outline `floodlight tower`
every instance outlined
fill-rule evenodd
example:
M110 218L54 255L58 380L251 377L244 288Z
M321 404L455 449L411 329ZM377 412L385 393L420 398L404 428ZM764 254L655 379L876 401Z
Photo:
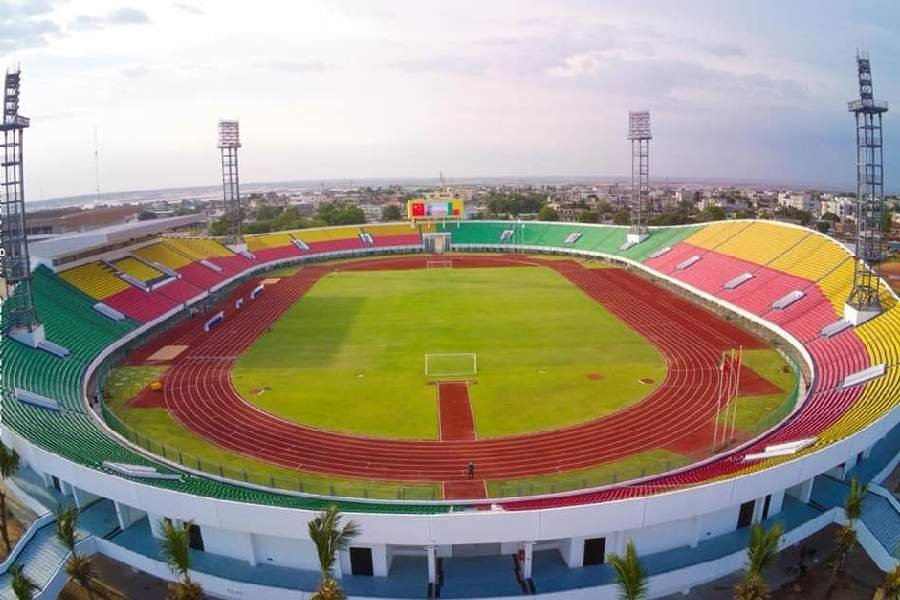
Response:
M882 145L882 114L888 111L888 104L874 100L869 53L857 52L857 66L860 97L848 103L848 110L855 115L857 148L857 231L854 261L854 274L853 285L844 312L845 318L855 324L861 323L881 313L878 277L874 270L882 259L884 242L882 228L882 217L884 210Z
M628 139L631 140L632 152L631 194L630 202L631 206L631 227L627 237L628 243L638 243L648 237L648 231L643 218L643 213L647 205L649 194L649 143L652 138L650 128L650 113L646 111L630 111L629 116L629 124Z
M235 120L220 119L218 123L218 147L221 151L221 156L223 187L223 202L224 218L226 225L226 244L240 244L242 215L240 201L238 165L238 150L241 146L239 135L239 122Z
M26 232L23 161L23 133L30 123L30 119L18 114L21 72L18 67L6 72L4 90L3 118L0 128L2 135L2 162L0 166L0 210L2 214L2 244L2 272L8 296L3 307L3 329L11 337L35 347L44 338L42 326L38 318L32 295L30 261Z

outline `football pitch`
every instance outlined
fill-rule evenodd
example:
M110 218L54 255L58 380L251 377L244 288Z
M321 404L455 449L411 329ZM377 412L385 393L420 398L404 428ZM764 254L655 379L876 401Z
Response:
M333 272L322 278L241 357L231 374L234 387L249 402L280 417L317 428L369 436L404 439L437 439L439 426L436 389L425 373L425 354L476 353L478 373L470 377L469 394L476 433L480 439L554 429L602 417L636 403L656 389L665 376L665 360L654 347L553 270L542 267Z

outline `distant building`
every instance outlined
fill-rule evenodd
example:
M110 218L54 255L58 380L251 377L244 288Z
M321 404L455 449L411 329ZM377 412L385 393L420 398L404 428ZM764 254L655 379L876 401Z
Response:
M806 192L780 192L778 196L778 204L783 207L787 207L815 213L819 210L819 203L812 193Z
M829 213L835 214L842 219L853 219L855 216L856 198L845 196L839 196L825 195L820 202L820 210L822 215Z
M29 214L26 222L28 235L39 235L79 233L114 225L118 225L137 221L138 215L144 208L139 205L122 205L120 206L105 206L88 209L82 209L77 207L33 212Z

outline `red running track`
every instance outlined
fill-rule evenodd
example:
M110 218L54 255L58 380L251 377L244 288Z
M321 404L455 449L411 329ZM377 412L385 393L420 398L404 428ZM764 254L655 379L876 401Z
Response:
M192 431L226 449L283 466L317 473L397 481L464 481L467 462L476 462L480 479L505 479L576 469L612 461L647 450L664 447L697 434L711 421L716 409L716 372L721 351L741 345L746 348L763 347L762 341L700 307L622 269L588 269L572 261L485 257L483 264L540 264L556 270L656 346L668 361L668 372L660 387L641 402L601 419L553 431L484 440L413 441L369 438L319 430L280 419L247 403L233 388L229 375L235 360L322 276L334 268L383 268L391 265L408 266L411 259L425 265L425 259L386 258L307 267L270 288L239 311L232 311L210 335L197 334L198 323L189 324L179 340L169 336L168 343L186 343L190 345L170 369L165 380L165 403L172 414ZM472 266L481 260L474 256L463 259Z

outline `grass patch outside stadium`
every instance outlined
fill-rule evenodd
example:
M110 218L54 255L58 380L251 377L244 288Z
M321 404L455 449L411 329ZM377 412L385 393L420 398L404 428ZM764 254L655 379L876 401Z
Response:
M479 369L469 390L478 437L486 438L554 429L602 417L637 402L656 388L665 377L665 360L655 348L558 274L542 267L501 268L334 272L324 277L240 358L231 376L236 389L247 401L282 418L328 430L385 438L435 439L438 433L436 391L424 374L425 353L476 353Z

